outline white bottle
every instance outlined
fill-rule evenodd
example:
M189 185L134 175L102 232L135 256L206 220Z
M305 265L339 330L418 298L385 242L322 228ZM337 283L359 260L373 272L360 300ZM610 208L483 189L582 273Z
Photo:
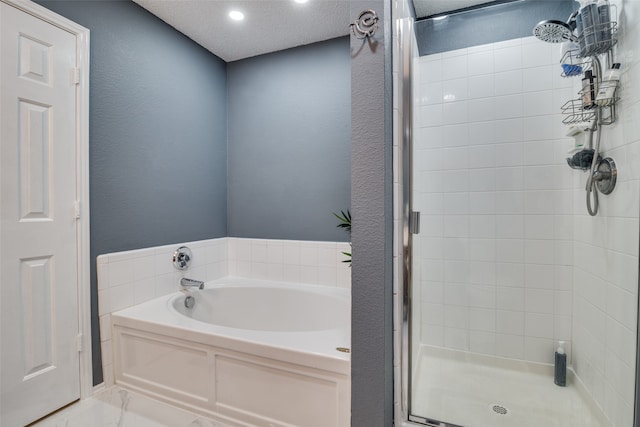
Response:
M607 70L597 92L595 102L598 106L606 106L615 102L615 93L620 77L620 63L614 63L611 68L612 69Z

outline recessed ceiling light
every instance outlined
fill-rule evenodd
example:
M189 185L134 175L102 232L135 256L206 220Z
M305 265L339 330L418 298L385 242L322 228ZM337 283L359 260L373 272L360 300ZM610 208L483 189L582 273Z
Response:
M303 4L308 2L308 0L294 0L296 3Z
M235 10L233 10L229 12L229 16L232 20L239 21L243 20L245 16L244 15L242 12Z

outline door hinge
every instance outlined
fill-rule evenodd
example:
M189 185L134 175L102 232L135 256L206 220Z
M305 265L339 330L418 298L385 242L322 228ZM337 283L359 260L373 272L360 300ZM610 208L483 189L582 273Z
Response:
M81 215L81 210L80 201L76 200L74 203L74 218L76 219L80 219Z
M83 350L83 336L81 333L77 335L76 340L77 351L80 352L84 351Z
M78 85L80 84L81 73L79 68L73 68L72 73L72 80L73 84Z
M420 212L416 211L411 211L409 215L409 232L412 234L419 234L420 232Z

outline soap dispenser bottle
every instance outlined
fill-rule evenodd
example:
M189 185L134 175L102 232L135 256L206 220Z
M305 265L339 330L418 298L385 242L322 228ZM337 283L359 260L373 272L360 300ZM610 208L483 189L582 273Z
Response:
M554 383L559 386L565 387L566 385L567 355L564 347L566 343L563 341L559 341L557 351L556 349L555 356Z

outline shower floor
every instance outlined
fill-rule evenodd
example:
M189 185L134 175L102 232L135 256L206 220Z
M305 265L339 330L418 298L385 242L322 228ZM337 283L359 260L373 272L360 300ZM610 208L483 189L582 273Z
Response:
M472 354L423 346L418 357L415 378L419 378L414 388L412 399L412 413L419 416L467 427L553 427L601 427L610 426L589 398L582 393L579 386L571 377L567 378L568 387L557 387L553 381L553 370L551 366Z

